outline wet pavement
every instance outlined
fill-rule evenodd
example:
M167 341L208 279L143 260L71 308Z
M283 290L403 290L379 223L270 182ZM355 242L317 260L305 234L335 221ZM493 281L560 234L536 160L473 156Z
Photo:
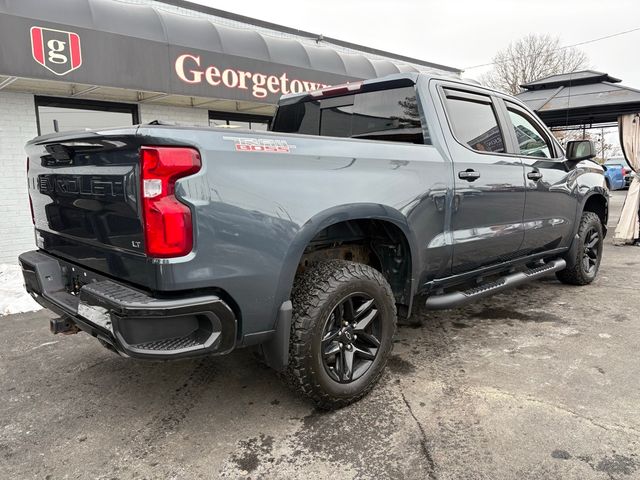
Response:
M249 352L239 351L224 357L165 363L155 363L118 358L87 335L53 336L48 332L49 313L43 311L0 318L0 478L86 478L105 479L158 478L415 479L640 479L640 248L611 246L611 236L625 193L615 192L603 265L595 283L586 287L566 287L550 277L464 308L437 313L416 311L421 327L400 327L386 375L369 396L354 405L333 413L320 413L281 383L275 373L257 363Z

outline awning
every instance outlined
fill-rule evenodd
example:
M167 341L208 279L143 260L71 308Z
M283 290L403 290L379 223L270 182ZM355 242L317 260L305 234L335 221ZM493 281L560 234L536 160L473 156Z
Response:
M109 0L58 0L54 1L30 0L0 0L0 76L61 81L178 95L230 99L274 104L282 93L299 92L328 85L404 72L417 71L413 66L385 60L372 60L362 55L340 53L329 47L313 46L288 38L279 38L249 30L222 26L205 18L175 14L147 5L135 5Z
M620 115L640 112L640 91L620 84L621 80L610 76L605 73L590 70L552 76L522 85L520 86L526 90L516 96L534 110L549 127L557 127L611 123L617 122Z

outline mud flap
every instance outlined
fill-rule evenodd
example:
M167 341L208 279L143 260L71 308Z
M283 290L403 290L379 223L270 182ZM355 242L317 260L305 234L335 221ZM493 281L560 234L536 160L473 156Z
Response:
M292 317L292 301L286 301L280 307L276 323L275 333L270 340L262 344L261 348L265 363L270 367L277 371L284 371L288 365L289 357L289 345Z

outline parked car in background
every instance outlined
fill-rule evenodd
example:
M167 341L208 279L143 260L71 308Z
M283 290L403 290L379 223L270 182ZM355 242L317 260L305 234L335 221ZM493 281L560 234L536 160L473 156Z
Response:
M616 190L624 188L628 188L634 175L633 171L629 167L624 157L612 157L604 163L607 185L610 190Z

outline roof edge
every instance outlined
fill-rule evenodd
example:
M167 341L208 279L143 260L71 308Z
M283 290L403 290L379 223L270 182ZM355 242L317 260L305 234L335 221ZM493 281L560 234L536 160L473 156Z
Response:
M383 56L406 62L456 73L462 73L464 70L457 68L418 59L354 43L349 42L326 36L269 22L215 8L184 0L156 0L156 1L176 7L192 10L211 15L285 33L309 38L314 40L321 38L325 41L347 48L349 48L371 54Z
M567 86L571 84L583 84L607 82L614 83L619 83L623 81L604 72L588 69L573 72L569 72L561 74L556 74L545 77L518 85L523 89L528 90L542 89L560 86ZM590 73L593 75L586 77L582 77L571 79L572 75L584 74L582 73ZM553 79L554 77L558 77L558 79L548 81L549 79ZM559 77L570 77L567 79L562 79Z

